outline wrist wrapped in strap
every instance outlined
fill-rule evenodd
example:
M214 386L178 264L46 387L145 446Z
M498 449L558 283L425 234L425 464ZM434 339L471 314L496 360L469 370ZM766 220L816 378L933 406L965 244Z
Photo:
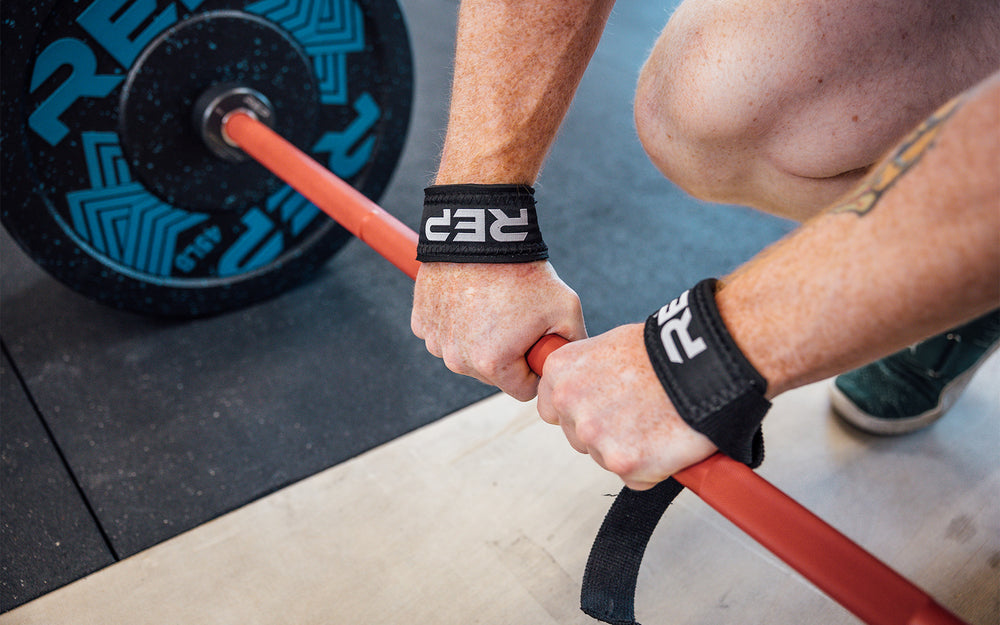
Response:
M548 251L538 228L533 188L526 185L509 184L489 185L462 184L458 185L439 185L426 188L416 259L422 262L498 263L522 263L548 259Z
M654 370L679 415L694 429L708 437L725 455L756 468L763 460L763 441L760 424L771 404L764 396L767 382L753 367L738 348L724 325L715 302L716 279L709 279L699 283L649 317L646 323L644 337L648 354Z
M696 430L704 434L725 454L752 467L758 466L763 459L763 441L760 424L771 403L764 397L766 381L741 353L723 323L715 302L715 280L704 280L647 319L644 336L648 355L656 373L679 415ZM645 491L633 491L624 487L609 511L594 542L585 571L581 595L581 609L595 618L616 625L637 625L634 614L634 599L637 576L646 545L660 517L683 487L672 477Z

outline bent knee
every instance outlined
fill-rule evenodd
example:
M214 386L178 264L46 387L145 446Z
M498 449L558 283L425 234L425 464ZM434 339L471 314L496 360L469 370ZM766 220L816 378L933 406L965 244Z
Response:
M943 6L904 3L891 12L868 0L852 0L833 15L825 2L805 2L790 6L746 0L688 0L682 3L663 30L640 74L633 108L638 136L650 159L667 177L694 196L707 200L743 203L763 209L785 201L783 188L807 189L814 204L841 191L845 182L867 167L940 104L992 71L998 59L994 38L998 9L987 10L988 20L970 10L949 28L941 29ZM951 57L965 55L961 72L950 69ZM830 193L811 193L829 187Z
M707 200L730 201L746 183L761 157L760 148L772 129L776 117L774 87L760 84L766 77L754 52L762 44L740 27L740 3L689 2L679 7L659 37L639 76L634 103L635 124L640 141L651 160L666 176L692 195Z

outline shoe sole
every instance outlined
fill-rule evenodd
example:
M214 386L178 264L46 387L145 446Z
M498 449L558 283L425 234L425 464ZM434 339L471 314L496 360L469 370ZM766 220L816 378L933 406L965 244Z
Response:
M944 387L937 405L927 411L911 417L895 419L880 418L865 412L859 408L832 381L830 385L831 405L838 416L851 425L870 434L889 436L910 433L926 427L944 415L955 403L982 364L1000 347L1000 341L993 345L971 366Z

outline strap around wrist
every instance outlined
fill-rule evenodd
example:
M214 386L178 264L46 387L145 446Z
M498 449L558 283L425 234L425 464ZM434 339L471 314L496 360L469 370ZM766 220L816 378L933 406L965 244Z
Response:
M499 263L522 263L548 259L548 251L539 231L532 186L513 184L485 185L475 184L434 185L425 189L424 207L419 236L417 260L424 262Z
M681 418L693 428L706 436L725 454L752 467L758 466L763 460L763 441L760 424L771 404L764 396L767 384L738 348L721 319L715 300L716 279L709 279L699 283L649 317L645 325L644 338L651 364L667 394Z

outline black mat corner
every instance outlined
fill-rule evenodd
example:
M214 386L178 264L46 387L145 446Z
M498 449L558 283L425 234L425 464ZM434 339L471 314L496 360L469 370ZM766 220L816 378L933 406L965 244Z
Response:
M25 392L5 352L0 364L0 496L0 613L11 609L112 563L114 559L99 529Z

